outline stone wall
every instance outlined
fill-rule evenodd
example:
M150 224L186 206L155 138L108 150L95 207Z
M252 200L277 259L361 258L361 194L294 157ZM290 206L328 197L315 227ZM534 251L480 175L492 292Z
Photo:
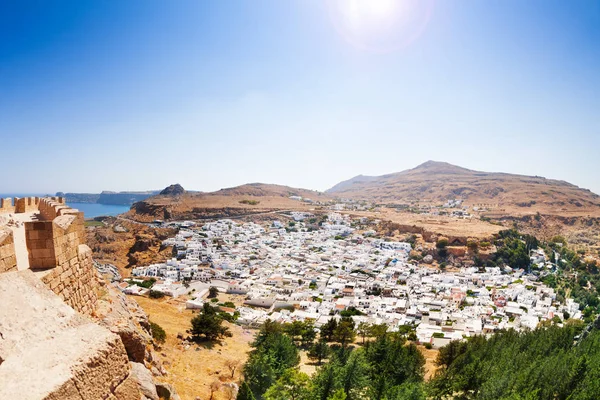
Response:
M84 314L88 315L94 312L97 302L99 285L97 272L93 265L92 252L90 248L86 244L81 244L75 249L76 256L50 270L40 279L56 294L62 298L66 303L76 310Z
M37 211L39 202L40 202L40 198L36 197L26 197L24 198L15 198L15 213L23 213Z
M0 227L0 273L11 271L17 269L17 264L15 252L13 235L10 229Z
M29 258L30 270L46 270L40 279L45 283L70 306L84 314L90 314L94 311L97 300L97 292L99 285L96 271L93 265L91 249L85 244L84 214L67 206L62 198L50 198L32 202L39 211L38 221L25 222L25 234Z
M50 291L30 270L0 274L0 303L11 307L0 307L0 399L38 400L129 400L141 398L138 386L134 380L127 354L119 336L81 316Z
M46 221L33 221L25 223L25 232L28 251L30 268L34 269L45 268L49 268L62 265L69 261L77 256L77 247L81 244L85 243L85 237L83 213L75 212L71 212L64 210L65 214Z
M12 198L3 198L1 199L0 200L0 213L13 213L15 210L15 206L14 208Z

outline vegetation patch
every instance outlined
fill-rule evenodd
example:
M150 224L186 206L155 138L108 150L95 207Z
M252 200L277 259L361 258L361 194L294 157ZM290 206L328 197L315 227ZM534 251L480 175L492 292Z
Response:
M242 204L251 205L256 205L260 204L260 201L256 200L253 200L246 199L238 201L240 202L238 203Z

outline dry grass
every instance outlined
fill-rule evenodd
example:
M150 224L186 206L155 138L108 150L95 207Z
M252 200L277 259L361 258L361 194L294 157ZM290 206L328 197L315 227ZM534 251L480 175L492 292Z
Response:
M239 382L243 364L247 359L247 354L250 349L249 343L254 340L254 333L238 326L224 322L231 330L233 337L224 339L220 344L211 345L207 344L193 345L186 349L177 338L177 333L184 333L190 326L190 321L194 314L185 308L184 300L167 299L157 300L141 297L134 298L148 315L151 321L161 325L167 334L167 339L161 350L156 352L168 371L168 376L159 379L173 385L183 400L193 400L197 397L207 400L210 396L210 386L214 381L227 382ZM225 363L229 360L237 360L240 364L233 377ZM214 394L213 400L222 400L229 399L228 393L224 387ZM219 296L221 301L234 300L230 297Z
M506 228L502 226L489 223L476 218L470 219L460 219L443 216L435 216L418 214L407 212L400 212L390 209L384 208L379 212L353 212L350 214L389 221L403 225L412 226L416 226L430 232L455 237L472 237L481 239L488 238Z
M300 353L300 363L299 368L301 372L305 373L310 376L311 376L316 372L317 368L317 364L308 358L307 351L301 350ZM327 362L327 360L323 360L323 364Z
M428 349L421 345L419 345L418 348L421 352L425 358L425 376L424 374L425 381L429 381L433 376L437 370L437 366L435 365L435 361L438 354L440 350L434 349Z

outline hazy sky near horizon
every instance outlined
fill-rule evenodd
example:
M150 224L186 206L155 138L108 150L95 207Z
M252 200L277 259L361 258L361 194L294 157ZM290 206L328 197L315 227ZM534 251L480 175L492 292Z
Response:
M443 0L309 0L187 1L121 0L25 1L0 3L0 143L3 168L0 192L39 192L159 189L176 182L188 189L210 191L252 182L264 182L321 190L359 174L378 175L405 170L431 159L479 170L539 175L569 181L600 194L600 1L508 0L465 1Z

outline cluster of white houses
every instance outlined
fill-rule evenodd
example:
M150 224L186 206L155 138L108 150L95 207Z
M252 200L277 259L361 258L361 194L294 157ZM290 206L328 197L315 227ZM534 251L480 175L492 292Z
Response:
M477 268L463 268L458 272L446 272L427 266L419 266L408 262L411 244L385 241L371 237L365 221L352 221L346 216L331 212L318 230L309 231L303 221L307 216L294 215L294 221L283 223L278 221L263 225L222 220L205 224L200 228L180 229L178 234L163 243L175 247L178 257L164 263L134 268L132 274L136 277L154 277L158 280L153 288L172 296L191 294L196 297L188 301L188 307L200 307L209 286L217 286L221 291L245 296L245 307L238 307L240 324L256 326L268 319L284 322L311 319L318 328L333 316L337 319L344 310L358 310L360 315L353 316L357 323L387 324L392 331L403 325L413 326L420 341L440 346L451 340L479 334L486 334L502 328L535 328L543 319L581 318L578 304L569 299L559 304L555 292L521 270L516 271L486 268L484 272ZM124 284L123 290L138 295L144 289Z

